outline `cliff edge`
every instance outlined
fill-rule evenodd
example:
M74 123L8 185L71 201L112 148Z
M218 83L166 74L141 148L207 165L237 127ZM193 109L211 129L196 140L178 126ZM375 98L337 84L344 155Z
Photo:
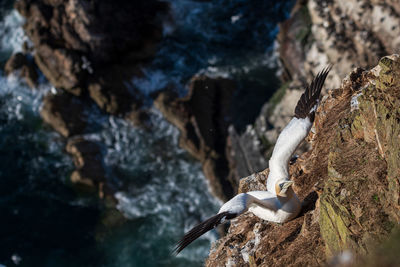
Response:
M234 220L229 229L228 234L215 243L206 262L206 266L314 266L328 264L338 266L342 264L355 264L370 254L395 231L400 217L399 199L400 141L400 59L398 55L383 57L376 67L368 71L358 68L354 69L342 82L340 88L329 90L317 111L314 129L307 138L313 149L303 154L290 168L291 179L295 182L294 190L303 201L303 211L299 217L287 223L281 225L269 223L247 213ZM244 178L240 182L239 191L264 190L268 173L267 169ZM382 257L381 264L391 258Z

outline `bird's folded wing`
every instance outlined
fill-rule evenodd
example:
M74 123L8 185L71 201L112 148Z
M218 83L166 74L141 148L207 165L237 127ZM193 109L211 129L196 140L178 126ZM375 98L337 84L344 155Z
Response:
M277 211L278 208L276 200L276 196L271 194L271 192L267 191L251 191L246 193L251 196L251 201L250 199L249 204L256 204L272 211Z

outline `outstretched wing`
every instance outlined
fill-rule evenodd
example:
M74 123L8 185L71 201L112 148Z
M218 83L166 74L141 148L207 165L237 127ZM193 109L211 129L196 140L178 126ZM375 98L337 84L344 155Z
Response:
M180 252L187 246L199 237L205 233L209 231L214 228L225 220L228 220L233 218L237 216L238 215L228 212L223 212L211 217L205 221L197 225L184 235L182 239L178 242L174 250L174 251L177 255Z
M330 70L331 70L331 66L329 66L317 74L317 75L306 89L300 98L297 104L295 109L295 113L294 117L300 119L304 119L308 117L312 123L314 120L316 107L318 106L319 102L320 93L323 85Z
M279 136L274 148L269 164L270 172L267 181L267 190L275 194L275 183L281 179L289 179L288 164L292 155L300 143L304 140L312 126L315 115L315 111L319 103L320 92L328 74L331 68L332 67L327 67L318 74L307 88L300 98L295 109L295 113L294 117L282 131Z

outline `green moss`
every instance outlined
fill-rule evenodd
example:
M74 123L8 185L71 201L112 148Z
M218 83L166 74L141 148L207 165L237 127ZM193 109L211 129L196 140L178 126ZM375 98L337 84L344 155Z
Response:
M357 253L365 253L371 249L372 244L378 244L385 240L400 219L400 209L398 208L400 187L398 181L400 165L400 63L388 58L383 58L379 63L381 71L376 80L363 90L363 95L358 98L359 108L342 119L336 129L338 135L329 146L330 151L328 157L328 177L322 194L320 198L320 223L321 235L325 242L327 255L331 256L345 249L350 249ZM350 196L343 196L342 192L349 192Z
M328 194L324 194L321 198L320 203L321 203L320 210L320 229L322 238L325 240L326 246L326 252L328 257L335 255L338 251L342 251L343 249L355 247L355 245L350 236L351 234L349 228L349 218L353 217L343 206L337 203L337 201Z
M380 60L379 65L381 68L381 72L380 70L379 76L376 82L376 87L382 90L386 90L385 89L394 85L399 85L400 83L400 76L398 75L394 75L394 73L400 73L400 62L392 59L388 57L385 57Z

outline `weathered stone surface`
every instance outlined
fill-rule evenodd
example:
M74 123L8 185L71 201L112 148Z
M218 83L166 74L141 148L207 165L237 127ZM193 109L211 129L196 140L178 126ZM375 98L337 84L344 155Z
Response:
M100 198L109 197L113 198L114 190L107 184L107 171L103 161L103 157L100 144L96 142L84 139L83 137L78 136L68 140L66 147L66 151L73 156L74 162L76 169L71 175L71 181L76 184L79 185L89 191L93 191L98 193Z
M299 95L303 92L304 88L321 69L332 63L333 67L327 78L322 94L326 95L328 90L336 89L341 85L341 79L357 66L364 68L372 68L382 56L400 52L400 19L399 4L395 1L374 1L360 0L340 1L298 0L293 8L289 19L280 25L280 31L277 37L279 55L283 69L282 73L283 85L263 108L255 124L247 132L256 132L252 137L252 142L260 145L248 146L246 153L252 155L263 154L267 159L271 152L270 149L275 142L280 131L290 120ZM296 154L309 150L308 146L301 146ZM249 140L249 135L245 132L242 137Z
M400 133L400 102L399 98L400 92L400 62L398 56L382 58L378 66L379 70L378 77L369 77L369 83L365 84L357 100L359 109L355 110L343 120L339 122L339 127L335 140L331 146L328 161L328 178L321 199L321 233L326 242L328 256L347 249L362 253L367 253L379 242L385 239L395 225L400 221L399 196L400 188L398 180L400 167L400 159L399 155L400 145L399 137Z
M294 7L290 18L285 22L281 24L278 40L280 44L279 52L289 80L296 79L303 81L308 80L329 63L334 65L326 82L327 88L335 88L339 87L341 79L356 66L365 68L372 67L385 54L399 53L400 35L400 18L398 10L399 4L393 2L357 0L343 1L333 1L299 0Z
M27 56L22 53L17 53L12 55L6 63L5 67L4 69L6 74L9 75L13 73L23 78L28 85L29 87L34 88L36 87L38 78L38 74L35 69L35 66L33 62L28 60Z
M142 96L140 92L134 88L129 89L126 85L127 80L131 79L132 75L140 75L140 72L136 69L126 69L126 66L113 65L98 70L98 77L88 79L88 90L90 96L100 108L108 113L116 115L120 114L127 115L129 112L138 111L142 104L141 100Z
M27 19L24 28L34 46L34 55L37 65L49 81L56 87L78 96L87 92L100 107L107 112L124 116L131 112L136 112L141 103L139 93L125 84L134 76L138 74L138 65L147 61L155 54L158 42L162 39L162 18L168 11L168 4L157 0L143 1L125 1L119 0L111 2L105 0L99 1L69 0L65 1L47 0L34 1L30 0L16 1L15 8Z
M299 217L282 225L271 224L247 213L241 216L231 224L228 234L215 244L206 263L207 266L297 266L320 266L326 264L343 264L340 252L346 252L350 259L347 264L365 261L365 254L375 250L376 245L386 240L399 221L400 211L399 199L400 189L399 183L400 157L400 114L400 61L398 55L381 59L378 66L370 71L356 69L344 79L340 88L332 91L323 99L316 115L315 132L311 132L308 138L312 145L312 149L302 155L290 168L291 179L295 182L294 189L300 198L304 200L303 210ZM240 181L239 193L251 190L265 190L265 183L268 174L268 170L254 174ZM395 265L399 264L398 258Z
M75 95L81 95L84 84L87 74L82 68L82 62L80 57L74 52L64 49L57 49L55 50L47 44L42 45L37 47L36 46L35 61L40 69L49 81L57 88L62 88Z
M163 114L166 119L177 127L181 131L180 140L180 146L188 151L189 153L202 162L205 175L209 180L212 191L217 197L226 200L233 196L237 187L235 176L230 170L228 157L226 149L228 132L230 102L234 91L236 87L235 83L231 80L220 78L213 79L203 76L195 76L190 83L190 90L187 96L182 98L177 98L172 92L164 92L160 93L155 101L155 105Z
M70 137L70 136L84 133L87 123L87 115L84 111L85 107L85 103L79 98L70 94L66 93L59 93L55 94L49 93L44 98L42 107L40 113L44 121L49 124L58 132L65 137Z
M268 165L268 163L264 153L259 149L260 145L260 138L255 130L251 127L247 127L246 131L239 135L236 131L232 124L229 128L229 132L228 145L227 149L230 154L230 165L232 170L236 173L236 177L243 177L247 176L252 173L265 169ZM269 144L261 144L267 146Z
M291 12L290 18L280 24L280 30L276 40L280 43L279 49L279 53L283 66L286 70L283 74L285 79L290 80L293 74L300 72L301 76L307 76L303 67L306 55L304 52L305 47L310 43L311 33L311 19L307 8L305 4L306 1L297 1Z

